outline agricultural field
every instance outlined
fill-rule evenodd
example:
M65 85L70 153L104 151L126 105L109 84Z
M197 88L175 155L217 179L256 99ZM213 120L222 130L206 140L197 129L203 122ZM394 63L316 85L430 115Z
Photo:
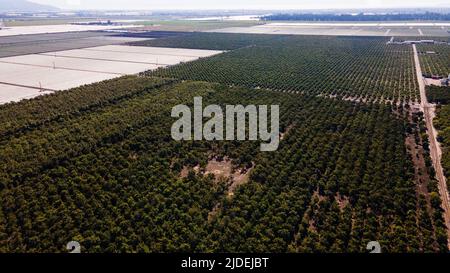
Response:
M94 47L112 45L121 45L129 42L133 42L145 40L150 40L147 38L133 38L127 37L105 36L97 36L82 38L77 38L75 34L73 38L65 39L53 39L41 41L24 41L9 43L7 38L3 40L0 36L0 58L5 57L19 56L23 55L45 53L51 52ZM1 42L5 41L5 43Z
M418 50L421 52L420 57L422 68L423 73L430 75L435 75L439 76L446 77L450 75L450 45L418 45Z
M435 99L432 101L441 104L437 109L436 113L436 117L434 121L439 132L438 140L440 141L442 149L442 163L445 175L447 179L448 188L450 189L450 87L432 87L427 91L429 96L431 96Z
M86 47L95 40L127 41L128 37L97 36L91 33L0 38L0 47L13 54L12 46L22 44L21 50L38 50L30 54L5 55L0 61L0 209L0 252L67 252L66 243L75 240L83 246L83 252L210 253L284 253L367 252L367 243L376 240L381 244L383 252L448 252L449 243L439 184L430 154L434 151L427 133L427 117L419 109L420 95L413 48L409 45L387 45L391 34L400 31L405 35L423 32L426 28L382 26L367 26L364 30L354 26L335 26L333 33L373 34L382 33L387 37L317 36L314 29L307 37L274 31L278 35L222 33L178 33L173 36L153 40L129 39L127 45L103 44ZM171 116L172 108L180 104L191 106L197 96L202 96L204 105L280 105L280 146L276 152L260 152L261 141L174 141L170 129L176 119ZM439 108L435 122L444 151L443 163L448 178L449 163L448 140L448 104ZM437 48L444 61L420 54L424 72L445 70L446 49ZM428 86L426 94L431 102L447 103L448 96L442 88ZM185 28L212 28L211 22L194 22ZM245 28L262 29L267 27L248 22ZM52 40L55 48L74 45L64 50L52 50ZM157 27L151 22L143 29Z
M83 25L65 24L60 25L43 25L21 26L15 26L3 28L0 31L0 37L5 36L28 35L38 34L61 33L73 32L88 31L94 31L116 29L124 29L133 27L129 25L117 26L112 26L90 25Z
M88 32L57 33L49 34L25 35L0 37L0 57L7 57L56 51L66 50L86 47L91 47L115 44L115 42L120 43L131 42L130 40L126 39L112 41L109 37L114 38L112 35L98 32Z
M4 24L6 27L10 27L37 26L43 26L60 25L64 25L69 24L75 21L80 22L87 22L95 20L97 18L67 18L39 19L22 18L18 19L8 19L4 20Z
M447 182L447 188L450 189L450 126L449 122L450 118L450 87L444 86L437 86L431 85L427 87L426 93L429 101L438 105L436 112L436 117L434 121L435 126L438 131L438 141L440 142L442 151L441 160L442 165ZM420 57L422 69L424 74L429 77L436 76L446 77L450 76L450 45L421 45L417 47L421 52Z
M141 27L137 29L148 31L175 31L192 32L213 31L222 29L226 28L239 27L250 27L264 23L257 21L245 21L217 20L200 20L202 21L194 20L149 20L147 21L138 22Z
M410 102L416 102L420 101L417 79L415 75L413 54L411 46L386 46L387 38L355 37L279 36L272 39L268 36L257 41L251 36L246 36L249 40L246 44L239 39L235 39L238 46L247 44L247 46L212 57L193 62L147 72L148 75L189 80L198 80L222 83L228 85L243 86L256 89L263 88L274 90L343 98L357 101ZM192 43L195 47L206 48L210 45L216 49L216 33L195 42L193 37L186 36L169 39L175 45ZM225 47L232 48L233 42Z
M200 58L222 53L222 51L212 50L205 50L172 48L150 47L139 47L111 45L112 46L106 46L59 52L49 52L42 55L81 58L93 59L92 58L126 62L147 63L151 64L156 63L158 59L161 59L161 64L173 65L182 62L188 62Z
M52 91L63 90L78 86L85 84L89 84L118 76L114 74L85 71L81 71L62 69L54 69L50 61L47 66L37 66L30 64L0 63L0 82L6 85L13 85L18 84L31 88L36 89L37 95L39 94L39 89ZM5 88L4 92L8 92L9 88Z
M199 32L176 37L170 37L144 41L130 42L129 45L138 46L163 47L184 48L218 50L233 50L258 44L259 45L268 42L281 39L288 36L265 35L255 34L244 34L222 33L213 33Z
M431 86L427 86L426 92L427 96L429 102L441 104L449 104L450 102L450 87L444 86L439 86L429 85Z
M322 23L314 22L278 22L246 27L231 27L215 30L211 30L211 32L229 33L254 34L267 34L290 35L320 35L343 36L421 36L425 37L430 36L436 36L447 37L450 35L447 31L450 25L449 23L425 23L417 22L412 23L400 22L374 22L326 22Z
M419 126L409 119L409 112L401 106L395 107L383 104L368 104L324 98L306 94L294 94L229 86L216 83L166 80L160 78L128 76L16 103L0 106L0 121L7 126L0 128L0 199L2 203L0 213L0 252L64 252L67 241L75 239L89 252L363 252L368 241L378 238L386 252L432 252L446 251L447 242L435 186L426 169L420 171L426 187L420 191L417 186L416 169L410 149L417 146L404 142L407 135L420 139ZM209 141L194 141L178 142L171 139L170 127L174 119L169 115L174 105L192 103L194 96L201 96L207 104L280 105L280 119L283 135L279 150L273 153L258 152L259 142ZM211 168L219 163L237 176L212 175ZM243 177L236 186L236 176Z
M123 75L128 74L135 74L150 69L155 69L158 67L155 59L135 63L131 62L126 62L131 58L125 54L118 53L119 56L125 55L124 58L116 59L112 61L108 57L115 54L102 54L95 51L89 51L85 50L67 51L44 54L25 55L0 59L0 63L2 67L7 67L7 64L20 65L34 67L44 67L54 69L52 70L63 70L62 73L66 70L82 71L99 73ZM43 78L44 78L42 74L38 75ZM117 61L121 65L116 65ZM86 57L86 55L91 56L93 57ZM81 80L87 79L82 77ZM174 59L172 61L176 63ZM58 73L57 71L53 73Z
M19 86L15 86L3 84L0 84L0 104L13 101L20 101L24 99L30 99L36 97L37 94L42 95L48 94L52 93L52 91L48 91L40 90L37 88L32 88Z
M12 101L18 101L25 98L29 98L50 92L68 89L130 74L134 74L167 66L190 61L220 53L220 51L186 49L164 48L138 47L112 45L106 46L44 53L0 58L0 103L6 103Z
M450 118L450 105L448 104L442 106L437 113L437 119L436 121L437 127L440 131L439 135L443 149L442 162L445 173L447 180L448 186L450 189L450 126L449 122Z
M113 36L113 34L103 33L105 32L88 31L83 32L74 32L58 33L40 34L28 35L8 36L0 37L0 45L4 46L5 45L33 44L35 43L49 41L53 42L57 41L66 40L82 39L96 37L100 37Z

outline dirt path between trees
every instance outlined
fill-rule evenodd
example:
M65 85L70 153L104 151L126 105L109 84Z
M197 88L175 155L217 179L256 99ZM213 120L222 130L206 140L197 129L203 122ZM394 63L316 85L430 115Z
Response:
M442 206L444 210L444 217L447 228L448 240L448 245L450 250L450 200L449 196L446 182L446 178L444 174L441 162L442 152L440 144L437 140L437 131L433 124L433 120L435 116L435 105L429 103L426 96L425 85L421 70L419 57L417 52L416 45L413 45L414 57L421 98L421 110L423 111L427 129L427 132L430 144L430 153L434 168L436 172L436 177L438 181L438 186L440 194L442 201Z

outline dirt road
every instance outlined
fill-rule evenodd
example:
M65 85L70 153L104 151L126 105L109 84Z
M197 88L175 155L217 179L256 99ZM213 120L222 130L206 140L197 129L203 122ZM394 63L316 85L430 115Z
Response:
M429 103L426 96L425 86L425 82L423 78L420 63L419 57L417 52L416 45L413 45L414 57L416 69L417 76L419 84L421 100L421 108L424 114L430 145L430 153L431 157L436 173L436 177L438 181L438 186L442 201L442 206L444 210L444 216L447 228L448 238L448 245L450 250L450 200L447 187L446 180L443 170L441 162L442 152L440 144L437 140L437 131L433 124L433 119L435 115L435 106Z

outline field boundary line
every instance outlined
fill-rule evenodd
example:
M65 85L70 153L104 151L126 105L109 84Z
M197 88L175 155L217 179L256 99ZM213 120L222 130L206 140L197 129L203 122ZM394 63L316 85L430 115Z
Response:
M104 61L114 62L125 63L144 64L160 65L165 66L169 66L170 64L157 63L149 62L130 61L122 60L116 60L100 58L84 57L80 57L64 55L58 55L47 53L39 53L35 55L52 56L61 57L77 59L93 60Z
M65 70L75 71L84 72L94 73L105 74L113 75L124 76L128 74L113 72L108 72L92 70L88 70L71 68L55 66L56 67L52 66L42 65L30 64L15 62L4 61L0 60L0 63L10 64L26 66L37 67L44 68L48 68L58 70L56 69Z
M161 55L166 56L183 57L198 58L202 58L198 56L187 55L169 54L148 53L140 52L123 51L115 50L105 50L90 48L82 48L79 50L92 51L104 52L121 53L139 54L148 55L157 55L157 56ZM185 48L181 48L184 49L190 50L192 49ZM179 48L173 48L176 49L181 49ZM136 47L138 46L134 46L132 47ZM117 45L120 46L122 45ZM198 49L193 49L196 50ZM210 50L205 50L208 51Z
M4 82L0 81L0 85L7 85L11 86L20 87L31 89L46 91L54 92L58 92L60 90L56 90L47 88L43 88L35 86L25 85L12 83Z

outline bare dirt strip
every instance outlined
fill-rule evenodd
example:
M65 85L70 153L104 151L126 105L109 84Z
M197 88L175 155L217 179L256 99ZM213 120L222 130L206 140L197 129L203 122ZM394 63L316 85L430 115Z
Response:
M430 153L431 157L436 173L436 177L438 181L438 186L442 201L442 206L444 210L444 217L447 228L448 238L448 245L450 250L450 200L447 187L446 180L443 170L441 162L442 152L439 142L437 140L437 131L433 124L433 119L435 115L435 106L429 103L426 96L425 85L421 69L419 57L417 52L416 45L413 45L414 57L416 69L417 76L419 84L421 100L421 110L423 111L427 129L427 133L429 138L430 146Z

